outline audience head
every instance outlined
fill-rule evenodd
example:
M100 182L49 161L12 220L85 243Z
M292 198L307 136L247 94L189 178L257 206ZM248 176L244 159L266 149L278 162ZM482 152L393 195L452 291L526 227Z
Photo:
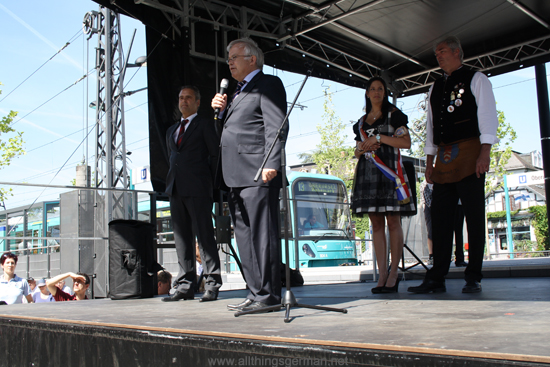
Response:
M36 289L37 284L34 278L33 277L29 277L28 279L27 277L27 282L29 285L32 291L33 290L34 292L35 287Z
M10 252L5 252L1 257L1 266L2 264L3 266L7 259L13 259L14 263L17 264L18 258L18 256Z
M14 254L10 252L5 252L1 257L1 266L3 270L5 275L9 278L13 278L15 274L15 268L17 263L18 257Z
M170 290L171 286L172 274L164 270L160 270L157 274L158 284L158 292L157 292L159 295L168 294Z
M46 283L45 279L41 279L37 281L36 284L39 288L40 292L45 295L49 295L50 293L46 285Z
M83 284L80 280L73 279L73 290L75 294L82 294L86 292L89 287L90 283L90 279L88 275L85 273L81 272L77 272L76 274L82 276L85 280Z

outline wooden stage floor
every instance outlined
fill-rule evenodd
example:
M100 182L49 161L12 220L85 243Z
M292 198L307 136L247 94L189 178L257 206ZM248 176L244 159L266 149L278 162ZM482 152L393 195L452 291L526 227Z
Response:
M299 303L348 309L346 314L293 307L290 312L291 323L284 323L284 311L235 317L233 312L226 311L226 305L243 300L246 290L223 291L216 302L201 303L196 300L165 303L159 298L114 301L107 299L47 304L0 306L0 336L4 339L5 335L1 330L10 325L20 327L42 323L130 331L155 335L161 339L187 336L256 342L265 345L285 345L286 352L275 354L292 356L291 348L336 348L345 354L346 349L363 351L402 356L389 362L363 361L357 358L344 365L429 365L442 365L478 366L477 359L488 365L509 365L520 366L550 364L550 277L519 277L515 278L487 278L482 281L483 291L478 294L461 294L464 281L460 279L448 279L446 293L422 295L408 293L406 288L420 284L420 280L401 281L398 294L371 294L372 282L356 282L307 285L291 289ZM423 355L424 361L414 362L414 355ZM207 365L203 358L201 363L185 365ZM443 364L436 363L444 358L447 362ZM5 341L0 344L5 348L9 344Z

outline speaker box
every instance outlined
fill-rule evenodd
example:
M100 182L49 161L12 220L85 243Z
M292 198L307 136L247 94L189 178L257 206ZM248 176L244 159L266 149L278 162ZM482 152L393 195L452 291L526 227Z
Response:
M156 229L153 224L135 220L113 220L109 224L109 297L114 300L121 299L154 297L155 291L155 274L163 268L155 261L154 252L154 244Z

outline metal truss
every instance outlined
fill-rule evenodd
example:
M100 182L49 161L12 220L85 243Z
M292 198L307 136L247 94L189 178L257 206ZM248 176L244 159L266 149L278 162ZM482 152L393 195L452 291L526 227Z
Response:
M97 97L95 102L96 114L96 147L93 185L98 188L114 189L113 188L129 189L129 179L126 164L125 130L123 113L124 107L123 97L124 59L122 49L119 14L100 6L100 12L88 12L84 19L83 30L90 38L96 34L98 41L96 51ZM128 219L129 211L128 195L111 190L107 190L103 192L106 213L104 227L114 218L121 218Z
M279 17L243 6L238 6L222 0L175 0L161 3L157 0L133 0L137 4L142 4L162 11L173 26L173 32L180 32L179 26L188 26L191 30L191 55L208 59L218 58L221 62L224 56L201 54L195 50L194 23L206 23L222 31L226 42L228 32L238 31L241 36L254 36L272 40L279 46L312 58L357 77L367 80L374 75L384 75L388 65L376 65L341 48L337 44L324 41L315 36L312 31L324 28L331 30L337 28L358 45L368 44L398 57L398 63L413 63L419 71L409 75L396 77L391 84L391 88L399 94L414 94L426 90L443 72L438 68L431 68L419 60L354 29L344 25L342 21L347 17L382 3L387 0L375 0L362 4L351 2L352 6L344 8L350 1L340 0L327 1L318 6L301 0L289 0L274 2L270 5L280 4L281 8ZM470 58L464 62L475 69L490 74L490 70L550 54L550 37L540 37L522 43ZM303 8L303 13L294 16L284 15L284 5ZM517 0L507 0L518 7ZM535 20L539 21L532 13L527 13Z
M469 58L464 60L464 64L474 69L490 75L492 70L510 65L530 61L528 60L550 54L550 36L536 38L532 40L488 53ZM397 81L403 85L403 91L409 93L419 89L424 89L435 81L442 73L441 69L437 68L434 68L413 74L397 79Z

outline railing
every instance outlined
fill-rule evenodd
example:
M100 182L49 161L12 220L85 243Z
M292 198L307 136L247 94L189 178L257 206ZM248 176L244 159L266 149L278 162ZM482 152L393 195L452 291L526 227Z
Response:
M550 257L550 250L545 250L543 251L525 251L503 252L486 254L485 257L486 260L493 260L493 258L500 259L504 256L509 259L526 258L549 257Z
M175 242L172 240L168 240L165 238L174 234L173 230L169 232L161 232L157 233L157 262L162 265L166 267L164 259L164 249L175 249ZM222 272L231 273L231 269L234 265L236 268L236 261L231 261L230 251L228 247L225 246L220 249L227 256L223 256L222 257L220 253L220 259Z
M59 267L52 267L52 256L55 257L55 262L59 262L59 244L48 246L42 246L38 248L30 247L10 250L10 252L18 256L17 268L16 269L16 274L23 278L29 278L31 275L31 268L35 268L30 264L38 265L44 262L43 258L46 257L46 267L45 271L39 266L35 266L39 269L32 269L33 277L40 278L50 278L53 270L59 270ZM24 277L20 270L19 272L17 269L21 270L22 263L25 263L25 270ZM43 252L33 252L39 250Z

